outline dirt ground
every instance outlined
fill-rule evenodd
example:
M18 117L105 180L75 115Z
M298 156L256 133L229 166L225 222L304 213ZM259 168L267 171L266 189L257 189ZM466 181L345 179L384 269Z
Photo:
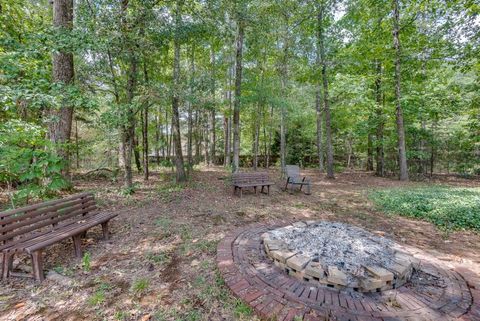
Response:
M119 216L111 224L112 238L108 241L102 241L99 227L90 230L84 243L86 254L82 260L74 259L71 241L49 247L45 252L47 280L39 285L28 279L11 278L8 282L0 282L0 320L256 320L249 308L233 297L224 285L215 265L216 244L231 230L254 222L276 222L286 219L316 219L346 222L393 239L402 244L417 248L451 265L463 265L480 274L480 235L470 232L457 232L446 234L429 223L385 214L376 210L367 197L368 190L405 185L440 184L463 186L480 186L480 182L439 175L433 181L402 183L393 179L379 178L365 172L353 172L338 174L336 180L327 180L324 175L312 170L304 171L312 180L312 196L297 192L291 194L281 191L282 184L277 171L270 171L270 176L278 178L270 196L245 192L243 198L233 196L228 179L228 173L218 166L196 170L191 181L183 187L173 184L173 175L170 171L152 173L151 180L146 183L137 177L137 192L131 196L121 195L121 182L114 182L108 179L86 179L75 181L76 191L90 190L95 192L99 205L103 211L116 211ZM20 257L14 264L28 271L29 260Z

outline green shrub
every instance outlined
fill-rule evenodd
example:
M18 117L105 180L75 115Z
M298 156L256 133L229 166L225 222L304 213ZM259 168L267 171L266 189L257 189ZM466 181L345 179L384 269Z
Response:
M449 230L468 229L480 231L480 188L464 188L441 186L424 186L426 187L406 188L397 188L373 191L369 193L369 197L379 208L388 213L397 214L404 216L422 219L431 222L440 227Z
M68 182L63 179L61 172L65 164L61 157L56 154L54 146L50 141L45 138L46 134L44 129L37 125L17 120L11 120L0 125L0 182L6 185L10 188L15 188L15 192L10 194L11 201L12 205L21 205L29 202L30 199L41 199L53 197L60 190L68 187Z

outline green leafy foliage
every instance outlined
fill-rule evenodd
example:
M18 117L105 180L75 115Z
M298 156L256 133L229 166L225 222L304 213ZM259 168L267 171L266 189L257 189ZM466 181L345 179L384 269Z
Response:
M13 205L26 203L33 198L48 198L54 196L56 192L68 186L61 174L64 163L62 159L58 157L51 143L45 139L45 133L41 126L18 120L11 120L0 125L0 183L8 184L7 186L16 190L11 196Z
M386 212L426 220L444 229L450 230L465 229L480 231L480 188L464 188L440 186L425 186L427 187L409 188L399 188L374 191L369 194L369 198L380 208Z
M91 256L89 252L85 252L82 258L82 267L85 272L89 272L91 268Z

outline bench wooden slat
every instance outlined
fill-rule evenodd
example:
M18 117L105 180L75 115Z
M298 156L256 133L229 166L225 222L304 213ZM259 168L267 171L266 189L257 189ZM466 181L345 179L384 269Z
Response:
M76 194L72 196L61 199L55 200L39 203L24 207L20 208L13 209L2 212L0 212L0 218L1 218L12 215L13 214L20 213L33 210L44 207L55 205L59 203L64 203L64 202L89 196L93 196L93 194L91 193L85 192L87 193L82 193Z
M244 183L236 184L234 185L240 187L245 187L262 186L273 185L276 183L270 182L258 182L256 183L248 183L242 184Z
M2 226L9 224L13 222L18 222L32 218L51 212L55 212L64 208L73 206L79 204L85 203L90 201L94 202L94 198L91 194L88 197L82 198L66 201L67 202L58 203L52 206L46 207L39 207L33 210L17 212L9 216L5 216L0 222Z
M59 222L66 220L75 216L81 215L93 211L97 209L95 203L87 205L90 207L85 208L82 206L78 208L73 208L73 211L67 214L58 216L57 218L52 218L48 216L43 219L43 217L39 217L43 220L36 219L37 223L27 226L22 225L23 228L19 228L8 233L4 234L0 236L0 241L5 241L13 238L16 236L23 235L28 233Z
M67 208L63 207L59 209L52 211L47 211L38 216L32 217L28 219L24 219L19 221L10 221L10 224L5 224L2 221L2 227L0 227L0 233L6 233L7 236L11 231L22 229L20 228L24 227L42 227L56 222L63 219L61 217L67 218L71 216L70 214L73 210L77 214L82 214L82 208L85 215L89 210L96 209L95 200L91 199L86 202L79 202L72 206ZM50 218L51 222L45 222Z

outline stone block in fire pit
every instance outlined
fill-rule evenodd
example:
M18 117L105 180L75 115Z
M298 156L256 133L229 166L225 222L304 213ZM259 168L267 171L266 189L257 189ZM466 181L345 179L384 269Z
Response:
M325 277L325 272L323 268L319 262L315 262L311 261L306 267L305 269L305 273L313 278L322 279Z
M377 289L380 289L385 286L386 282L379 279L370 278L366 278L366 279L361 280L360 284L363 292L367 291L365 292L373 291Z
M328 266L328 273L327 281L334 284L343 285L341 286L346 286L348 282L347 275L343 272L339 270L336 266Z
M394 278L394 274L391 272L381 267L377 266L365 266L365 269L371 274L382 281L392 281Z
M385 267L389 270L393 272L398 279L404 279L409 273L412 269L411 263L408 262L407 265L400 264L398 261L396 261L391 264Z
M287 260L296 254L298 252L293 252L286 250L280 250L276 251L271 251L271 254L274 259L276 259L282 263L285 264Z
M280 250L285 247L284 243L280 241L276 240L272 240L266 239L264 242L265 248L267 253L270 254L270 251L273 251Z
M310 260L310 257L305 256L301 254L296 254L296 255L290 258L286 261L287 266L297 271L299 271L303 270Z
M400 252L396 252L395 255L396 261L403 262L407 262L411 263L414 268L418 268L420 264L420 260L412 256L407 253ZM405 265L407 264L402 264Z

